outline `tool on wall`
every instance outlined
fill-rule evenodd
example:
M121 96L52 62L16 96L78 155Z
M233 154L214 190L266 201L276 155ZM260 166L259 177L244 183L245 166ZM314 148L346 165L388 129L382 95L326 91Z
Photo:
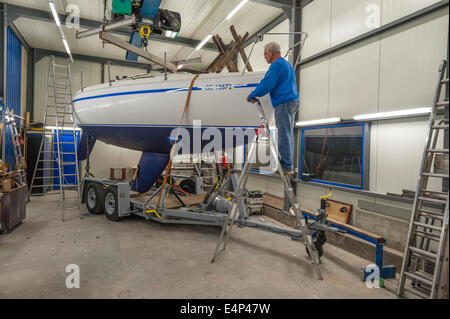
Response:
M15 170L17 174L17 178L20 185L26 185L26 165L24 159L22 155L22 145L24 144L24 140L21 137L18 131L16 122L16 118L23 119L23 118L15 114L14 115L14 111L7 108L5 108L5 123L9 129L11 137L14 152L15 160Z
M448 162L449 148L438 148L438 138L444 131L449 129L449 121L448 117L449 103L448 98L441 100L442 87L449 84L448 73L446 79L444 79L448 66L447 61L443 61L440 70L439 78L428 126L428 133L422 159L406 245L398 286L398 294L402 296L406 290L420 297L429 299L444 298L445 290L448 295L448 247L449 243L448 234L449 202L448 183L446 189L439 191L433 190L429 179L449 180ZM447 157L447 167L439 168L437 164L442 157ZM411 287L405 283L407 278L411 281ZM442 109L444 114L442 119Z

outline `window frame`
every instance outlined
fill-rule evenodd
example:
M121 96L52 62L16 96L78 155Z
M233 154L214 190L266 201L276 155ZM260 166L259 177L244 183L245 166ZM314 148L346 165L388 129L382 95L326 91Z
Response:
M328 125L321 125L308 127L304 127L300 128L300 144L299 161L298 165L299 169L299 179L300 179L306 182L312 182L327 185L338 186L351 189L362 190L369 190L370 161L370 122L353 122L351 123L347 123ZM304 141L304 134L306 130L321 129L341 127L349 127L351 126L362 126L362 157L361 164L362 166L360 184L359 186L355 185L347 184L342 183L311 178L306 181L303 178L303 163Z

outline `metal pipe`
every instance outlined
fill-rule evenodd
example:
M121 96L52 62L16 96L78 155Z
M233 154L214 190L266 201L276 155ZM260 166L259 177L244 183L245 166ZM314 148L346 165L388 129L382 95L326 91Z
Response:
M111 86L111 77L110 66L110 62L108 59L108 76L109 86Z

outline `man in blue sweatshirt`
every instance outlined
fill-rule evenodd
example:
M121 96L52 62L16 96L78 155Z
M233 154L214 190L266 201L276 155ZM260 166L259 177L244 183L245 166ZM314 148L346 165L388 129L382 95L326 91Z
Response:
M247 97L247 101L254 98L263 96L269 93L272 104L274 108L277 130L278 128L278 149L281 157L280 164L285 174L294 174L292 161L293 149L293 131L296 113L299 106L299 97L294 69L288 61L281 57L279 44L275 42L269 42L264 49L264 56L267 63L271 64L263 79L252 93Z

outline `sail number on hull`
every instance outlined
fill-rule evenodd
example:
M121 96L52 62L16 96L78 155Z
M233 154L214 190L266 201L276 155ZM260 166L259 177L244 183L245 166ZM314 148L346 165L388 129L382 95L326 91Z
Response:
M205 90L232 90L233 86L232 84L208 84L205 86Z

